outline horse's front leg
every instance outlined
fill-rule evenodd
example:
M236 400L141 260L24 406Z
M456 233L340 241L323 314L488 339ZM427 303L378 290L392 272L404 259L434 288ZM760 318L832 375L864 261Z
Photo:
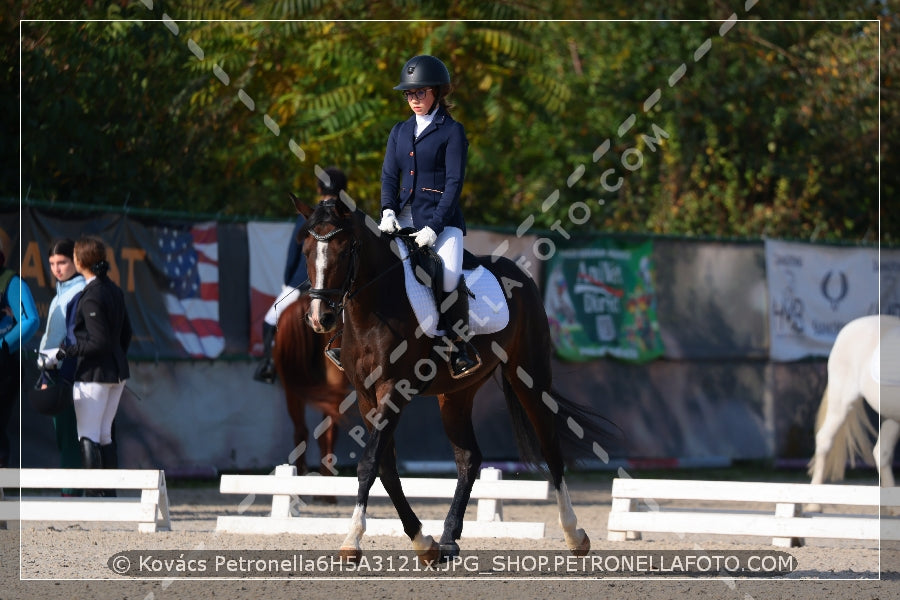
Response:
M361 539L365 531L365 519L370 490L378 474L378 468L381 464L387 448L392 442L393 434L399 421L402 405L391 401L392 385L382 384L377 391L386 391L378 405L373 407L374 402L366 400L360 395L359 405L370 434L357 466L358 490L355 508L351 520L350 529L340 549L340 556L346 560L358 560L361 556Z
M392 438L382 458L380 478L397 512L403 526L404 531L411 540L413 548L421 559L429 565L438 559L440 555L440 548L431 535L423 535L421 522L412 509L402 489L399 474L397 468L395 446Z
M881 487L895 487L895 482L892 470L892 466L895 448L900 434L900 423L892 419L886 419L882 421L879 435L873 450L874 457L881 480Z

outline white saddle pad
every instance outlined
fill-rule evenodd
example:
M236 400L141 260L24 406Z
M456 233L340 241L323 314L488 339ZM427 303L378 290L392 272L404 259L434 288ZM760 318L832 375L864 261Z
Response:
M870 367L872 376L876 383L887 386L900 386L900 327L896 327L882 334L879 345L871 357Z
M463 271L467 286L476 297L469 300L469 326L475 335L495 333L505 328L509 322L509 308L504 294L499 282L491 272L480 265L475 269ZM398 250L398 254L403 261L407 294L420 328L427 337L439 337L445 333L437 330L438 314L432 290L418 281L414 274L405 244L394 241Z

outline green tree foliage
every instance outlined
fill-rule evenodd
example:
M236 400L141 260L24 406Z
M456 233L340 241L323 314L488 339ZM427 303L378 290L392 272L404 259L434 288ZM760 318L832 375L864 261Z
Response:
M379 211L381 161L389 128L410 114L393 87L405 60L418 53L434 53L448 63L455 86L453 114L467 127L471 154L463 200L469 223L514 228L525 222L536 227L697 235L898 241L900 211L887 210L899 190L895 158L898 114L896 16L882 1L750 3L712 0L637 3L561 1L550 8L520 1L484 2L265 0L258 2L80 2L22 1L2 23L6 65L15 65L21 40L21 69L4 68L11 86L21 73L22 193L41 200L91 202L219 214L289 217L288 191L312 195L315 165L339 165L349 173L352 194L370 215ZM14 148L5 148L2 195L19 195ZM17 19L127 19L110 22L28 20L15 29ZM18 126L5 110L2 125L11 140Z

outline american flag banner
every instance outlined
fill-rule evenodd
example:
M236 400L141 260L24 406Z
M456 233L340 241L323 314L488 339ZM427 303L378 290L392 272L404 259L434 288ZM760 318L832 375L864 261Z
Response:
M224 336L219 323L219 277L217 228L215 222L196 223L189 228L166 227L157 229L158 249L163 259L163 268L166 280L166 287L163 291L166 307L175 337L186 352L193 358L216 358L222 353L225 343Z

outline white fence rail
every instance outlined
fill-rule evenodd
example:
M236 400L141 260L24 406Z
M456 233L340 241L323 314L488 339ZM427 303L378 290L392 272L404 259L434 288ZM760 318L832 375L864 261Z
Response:
M159 470L103 469L0 469L0 489L61 489L65 488L90 489L140 490L140 497L59 497L40 496L2 497L0 504L0 521L91 521L136 522L140 532L151 532L170 529L168 501L164 472Z
M608 540L641 539L641 532L686 533L758 536L771 537L775 546L798 546L804 543L803 538L834 538L872 540L900 540L900 519L881 514L843 514L812 514L803 512L803 504L842 505L864 507L900 507L900 488L880 488L876 486L749 482L641 479L617 479L613 481L611 510L608 521ZM683 501L756 503L774 505L774 511L764 509L745 511L722 509L676 509L665 507L666 502Z
M291 496L311 495L316 496L356 496L358 487L357 477L296 476L296 468L290 464L277 467L274 475L222 475L219 492L227 494L242 494L273 495L272 508L270 516L219 516L216 531L234 533L262 533L345 534L350 528L350 514L345 518L290 516ZM473 487L471 498L478 500L476 520L464 522L464 534L468 537L502 537L538 539L544 536L544 523L503 521L502 501L514 499L529 500L547 500L549 488L547 481L519 481L503 480L501 470L485 467ZM456 487L456 479L418 478L403 478L402 485L407 498L452 498ZM405 535L399 519L384 519L366 518L366 532L371 535ZM439 534L443 529L443 521L423 519L423 531L428 534ZM370 497L388 497L380 481L377 480L370 492Z

